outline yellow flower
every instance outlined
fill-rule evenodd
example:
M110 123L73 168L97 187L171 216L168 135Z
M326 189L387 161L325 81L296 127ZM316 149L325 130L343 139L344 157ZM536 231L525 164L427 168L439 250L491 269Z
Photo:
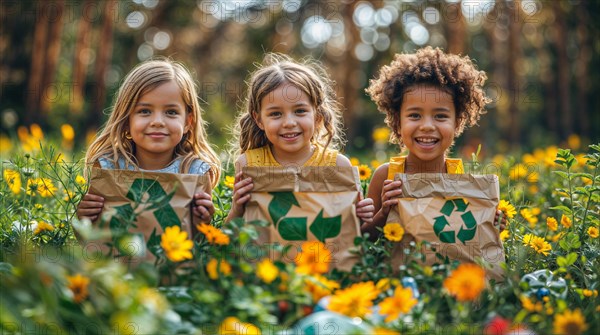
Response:
M32 137L33 137L38 141L44 139L44 134L40 126L39 125L34 123L30 126L30 130Z
M594 227L589 227L587 231L588 235L592 238L598 238L599 234L599 232L598 228Z
M521 295L520 298L522 305L524 309L530 312L540 312L543 308L541 302L535 302L535 303L528 297L524 295Z
M539 180L539 174L537 172L533 171L534 172L529 173L526 178L527 182L532 183L537 183Z
M257 275L261 280L267 284L269 284L274 281L277 277L279 273L279 269L267 258L266 258L257 264Z
M219 327L218 334L221 335L260 335L261 333L260 329L256 326L252 324L248 323L241 322L238 318L234 317L226 317L223 321Z
M501 232L500 232L499 236L502 241L506 241L508 238L509 236L510 238L510 233L508 229L506 229Z
M235 181L235 177L233 176L225 176L224 183L225 186L231 189L235 188L234 187Z
M21 185L22 187L21 178L19 172L15 171L16 170L5 169L3 172L3 177L10 189L13 194L19 194L21 191Z
M359 166L360 164L360 163L359 159L355 157L351 157L350 160L352 166Z
M552 242L556 242L562 238L565 234L565 232L561 232L557 234L552 237L551 240Z
M227 245L231 242L229 236L224 233L219 229L209 224L199 223L201 224L196 225L196 228L205 235L208 242L212 244L223 245Z
M326 248L324 244L319 241L309 241L303 243L301 247L302 251L295 259L296 266L296 272L302 274L324 274L328 271L332 256L330 251Z
M574 310L576 311L566 310L564 313L556 315L553 323L554 333L557 334L562 334L577 335L582 333L586 331L588 327L585 318L579 309Z
M405 232L403 227L398 223L388 223L384 226L383 230L385 238L391 241L398 242L402 240L404 233Z
M193 247L193 242L188 239L188 235L186 231L181 231L179 226L170 226L172 227L167 227L161 237L161 246L165 252L168 259L174 262L178 262L182 261L186 259L192 259L193 257L191 250Z
M552 248L550 244L543 239L545 238L534 236L529 243L529 246L534 249L537 253L540 253L546 256L548 255L548 252L552 250Z
M520 211L521 216L528 222L529 222L531 226L535 225L538 221L538 218L534 215L532 211L527 208L525 208Z
M478 297L485 287L485 273L484 269L477 265L472 263L465 263L460 265L444 280L443 285L446 290L459 301L473 301Z
M375 287L374 283L371 281L363 282L356 283L345 289L339 290L332 296L327 309L350 317L363 317L366 315L371 313L371 308L373 305L373 301L379 293Z
M363 164L358 167L359 175L360 180L366 180L371 177L372 171L368 166Z
M551 231L557 231L558 227L558 224L557 220L553 217L548 217L546 221L548 229Z
M12 143L10 139L11 138L9 138L3 134L0 134L0 153L5 153L10 152L10 151L12 148Z
M37 190L39 194L43 197L49 197L53 195L57 190L57 189L53 184L50 178L39 178L38 181L38 186Z
M563 214L561 218L561 224L566 228L570 228L572 226L572 222L571 219Z
M554 161L556 160L558 152L558 147L554 146L549 146L551 147L546 148L544 159L544 162L547 167L553 167L557 164Z
M523 245L524 245L528 246L535 236L536 235L531 234L527 234L523 236Z
M498 209L502 211L505 216L510 219L512 219L516 214L516 210L514 206L509 202L505 200L500 200L500 202L498 206Z
M575 155L575 159L577 160L577 164L581 166L585 166L587 163L587 157L586 159L585 154L582 153L580 154Z
M390 129L387 127L379 127L375 129L374 130L372 136L372 137L375 142L382 143L388 142L390 135Z
M75 179L76 184L81 185L79 186L84 186L87 182L83 176L79 175L77 175Z
M78 274L74 276L67 276L68 286L67 284L68 289L72 292L73 296L73 300L77 303L79 303L87 298L88 294L88 286L90 282L90 278L80 275L82 274Z
M594 292L594 291L588 289L584 289L583 288L582 293L585 297L589 297L593 296Z
M515 180L519 180L525 178L528 174L528 168L524 164L518 163L510 169L509 174L510 179Z
M231 265L227 262L224 260L218 261L214 258L208 262L206 266L206 270L208 274L210 279L214 280L218 279L219 275L219 273L224 275L227 276L231 274ZM217 273L217 269L219 270Z
M395 290L393 296L383 299L380 304L380 313L386 315L385 322L391 322L396 319L401 313L405 314L408 313L417 302L417 300L413 296L411 288L405 288L400 285Z
M379 280L376 284L376 288L380 291L385 291L393 287L395 287L401 285L400 281L398 279L394 278L392 279L388 278L384 278Z
M69 124L64 124L62 125L61 126L61 133L64 141L70 142L74 140L75 134L73 127Z
M579 136L575 134L572 134L568 136L567 141L569 148L573 149L574 150L579 149L580 145L581 145L581 141Z
M34 234L37 235L45 231L54 231L54 227L50 224L47 223L43 221L39 221L37 224L37 226L34 230Z
M316 303L323 297L331 294L335 290L340 288L340 284L338 282L330 280L320 275L314 275L305 279L305 285L304 287L307 292L311 294L314 303Z
M67 202L71 201L72 200L76 197L76 193L68 190L64 190L65 194L64 201Z

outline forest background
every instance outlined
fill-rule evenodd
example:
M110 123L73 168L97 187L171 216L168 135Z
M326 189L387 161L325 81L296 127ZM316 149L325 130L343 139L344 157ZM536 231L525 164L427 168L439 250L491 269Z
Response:
M74 131L75 152L80 154L105 121L115 92L124 75L138 62L160 54L182 62L195 73L209 128L210 141L224 150L235 115L245 94L245 81L265 52L282 52L297 58L311 56L324 64L336 83L336 90L344 109L348 155L367 156L377 138L376 128L384 126L383 118L364 91L381 66L390 62L395 53L410 52L427 45L438 46L449 52L471 56L489 76L486 89L493 101L478 127L465 133L459 140L456 148L466 157L482 144L482 155L525 151L554 144L575 149L600 141L600 51L600 2L589 0L403 0L381 1L246 0L172 1L146 0L61 0L19 1L1 0L0 5L0 154L5 155L18 137L18 129L25 133L32 124L38 124L46 135L60 139L63 125L70 125Z

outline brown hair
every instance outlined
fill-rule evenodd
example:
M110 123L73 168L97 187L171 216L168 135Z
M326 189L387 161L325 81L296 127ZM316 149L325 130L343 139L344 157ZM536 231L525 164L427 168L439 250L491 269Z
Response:
M418 50L415 54L396 54L391 64L382 67L378 78L372 79L366 91L377 106L379 111L386 114L385 123L392 129L391 142L396 143L403 147L400 131L400 116L399 112L402 105L405 92L415 85L429 85L440 88L446 91L453 97L458 125L455 132L455 136L459 136L466 126L474 126L485 111L485 105L491 101L486 95L482 87L487 77L484 71L479 71L468 56L462 57L458 55L447 54L438 48L426 47Z
M167 59L159 59L146 61L136 66L124 79L115 97L109 118L100 133L94 140L88 149L85 159L86 165L96 163L100 157L108 157L117 167L119 158L124 157L126 167L131 166L138 168L135 156L135 144L132 139L127 137L129 126L129 116L141 96L167 82L173 81L179 86L186 109L187 114L191 116L191 122L188 131L175 148L175 157L183 157L179 173L186 173L195 159L200 159L209 164L210 168L208 172L213 187L217 185L220 175L220 160L208 142L204 122L201 116L202 111L198 101L198 96L195 83L187 70L183 65Z
M285 54L270 53L265 55L263 62L250 76L247 94L243 107L235 123L238 127L233 128L234 140L232 146L237 156L249 150L264 146L269 143L264 131L259 128L256 122L256 117L260 114L261 102L263 98L283 84L289 83L303 91L310 99L316 111L315 124L315 132L311 141L326 148L330 146L337 149L343 142L341 135L341 109L333 89L333 82L322 67L312 60L297 62Z

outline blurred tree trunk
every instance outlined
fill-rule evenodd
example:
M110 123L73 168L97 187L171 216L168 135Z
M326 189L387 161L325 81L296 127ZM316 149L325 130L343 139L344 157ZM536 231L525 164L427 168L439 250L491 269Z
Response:
M77 30L76 41L73 60L73 72L72 76L73 86L73 94L69 109L72 115L78 115L82 114L84 103L84 95L86 84L86 80L89 61L86 57L89 57L89 48L91 37L92 27L90 20L83 14L79 19ZM89 8L92 4L94 0L86 0L83 5L83 8Z
M560 1L551 1L555 16L555 33L554 44L556 48L557 55L556 64L558 100L559 112L561 122L560 129L561 139L565 139L569 134L573 133L573 129L572 118L569 103L570 105L570 66L567 53L567 35L568 27L564 17L566 14Z
M338 8L341 8L341 16L344 22L344 26L348 28L350 36L346 35L347 39L347 43L346 50L335 68L331 72L336 84L339 101L342 105L344 127L346 130L345 138L350 139L355 137L356 129L354 125L359 109L357 95L357 84L355 76L361 68L361 64L354 54L355 47L360 41L360 33L353 21L354 8L356 3L352 5L340 3Z
M506 0L506 7L508 7L509 18L508 23L508 33L507 82L509 90L508 113L510 119L509 126L509 137L511 145L515 148L520 145L521 138L520 134L521 130L520 113L519 103L526 98L525 93L522 89L521 84L523 77L519 75L518 65L522 58L522 52L520 42L520 34L522 26L522 20L523 16L521 10L521 0L513 0L511 4Z
M507 72L504 60L506 56L506 48L503 44L497 37L500 32L498 21L505 18L501 17L505 11L502 7L503 3L497 3L494 7L483 20L483 28L489 44L488 56L490 59L490 69L488 72L488 77L494 79L487 82L487 85L490 89L492 98L495 104L496 112L494 115L498 129L498 133L502 134L506 134L509 128L508 111L506 107L507 84L506 77Z
M575 71L577 90L577 109L578 124L580 127L579 131L582 137L591 137L591 122L589 116L589 105L588 103L590 87L590 79L589 75L590 69L590 61L592 58L592 51L591 47L592 43L590 39L589 27L591 23L588 9L589 5L589 1L585 0L577 5L576 12L578 18L577 23L577 35L579 50L579 56L575 64Z
M467 34L466 23L461 8L461 2L453 4L446 4L447 8L443 11L446 13L445 18L443 21L444 25L445 36L448 44L447 52L454 54L464 54L466 49Z
M107 89L105 76L108 69L109 68L112 55L113 37L113 21L114 19L111 14L115 12L115 6L119 6L116 0L106 0L104 4L102 24L98 46L95 73L96 94L92 108L91 119L93 128L98 128L104 118L103 111L105 107Z
M46 125L51 100L57 98L59 94L68 94L70 88L60 83L54 83L60 50L60 44L63 27L63 22L65 15L65 4L64 0L55 0L51 1L44 1L34 5L36 9L40 11L37 15L35 22L31 64L26 97L26 108L24 120L27 125L36 122L42 125Z

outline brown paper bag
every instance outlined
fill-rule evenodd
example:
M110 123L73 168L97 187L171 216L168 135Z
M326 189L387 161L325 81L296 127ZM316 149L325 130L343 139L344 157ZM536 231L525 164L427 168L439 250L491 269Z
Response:
M499 236L499 232L493 225L499 200L499 183L496 175L446 174L428 174L396 174L394 179L402 181L403 198L399 198L399 205L390 211L387 223L398 222L405 228L405 235L402 241L396 245L392 253L392 264L395 270L403 263L405 255L402 250L412 241L427 241L432 244L423 251L426 256L426 265L442 262L435 254L439 253L442 257L463 262L473 262L477 259L484 259L491 267L487 272L488 278L493 278L498 281L502 280L503 271L499 265L505 261L504 250Z
M136 255L132 257L125 257L122 261L136 263L143 260L152 261L156 258L146 247L160 242L160 236L166 227L177 225L191 238L199 219L192 212L192 203L194 194L199 191L210 192L210 182L208 176L123 170L111 170L96 168L91 169L89 193L102 196L105 200L102 216L93 225L99 225L101 221L105 222L103 229L110 230L111 236L128 235L125 246L118 245L113 248L113 256L121 255L124 247L128 253ZM112 239L104 239L100 241L86 241L101 249L105 255L110 250L106 244ZM133 212L139 214L136 221L126 231L124 227L127 220L120 220L119 217L126 217Z
M284 262L294 262L301 250L300 245L306 241L322 241L332 254L329 269L336 268L349 272L358 258L352 251L355 237L360 235L360 223L355 211L355 204L358 198L360 185L357 167L303 167L299 168L269 167L247 167L243 169L244 177L252 177L254 186L251 198L247 204L244 216L245 221L262 220L269 222L269 226L259 228L260 237L258 242L262 248L278 244L285 246L293 246L283 255L279 255Z

